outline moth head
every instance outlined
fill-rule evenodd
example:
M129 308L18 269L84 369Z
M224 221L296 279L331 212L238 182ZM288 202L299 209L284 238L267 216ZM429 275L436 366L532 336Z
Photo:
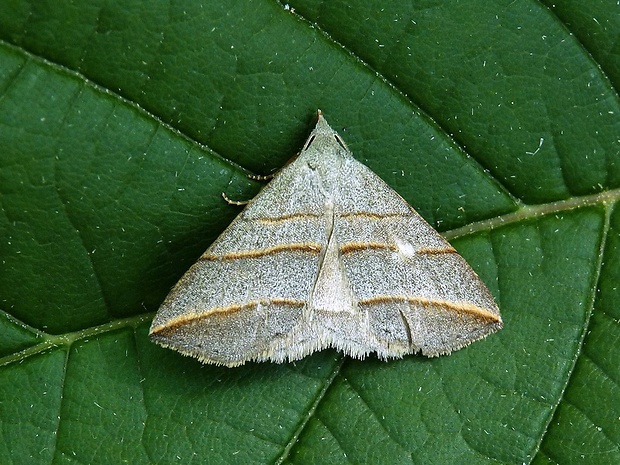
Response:
M342 139L329 125L326 121L322 114L322 112L318 109L318 120L316 125L314 129L311 133L306 142L303 149L304 151L308 149L318 138L327 138L331 139L337 143L340 147L346 151L349 151L346 145Z

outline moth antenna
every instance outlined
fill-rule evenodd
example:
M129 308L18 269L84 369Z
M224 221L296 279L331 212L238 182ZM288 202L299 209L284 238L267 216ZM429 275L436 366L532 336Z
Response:
M249 174L246 176L250 179L258 181L268 181L272 179L278 171L275 172L267 175Z

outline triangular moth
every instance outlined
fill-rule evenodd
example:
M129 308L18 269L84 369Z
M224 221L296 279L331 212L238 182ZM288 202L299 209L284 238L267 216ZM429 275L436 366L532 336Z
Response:
M381 360L418 352L430 356L447 354L500 329L503 325L498 308L488 290L461 256L393 190L367 167L355 160L338 134L333 131L319 112L318 121L297 159L281 170L247 206L174 287L156 314L150 330L151 338L156 342L207 363L236 366L250 360L282 362L296 360L321 349L333 347L355 358L363 358L374 351Z

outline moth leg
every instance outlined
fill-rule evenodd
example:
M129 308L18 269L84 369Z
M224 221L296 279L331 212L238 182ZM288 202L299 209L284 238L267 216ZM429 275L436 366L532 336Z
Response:
M262 182L269 181L281 170L275 172L267 175L251 174L249 173L245 175L249 179ZM247 205L251 199L247 200L238 201L230 199L223 191L222 196L225 201L230 205L243 206Z
M248 204L249 203L251 199L249 200L240 201L232 200L225 194L227 193L222 192L221 194L223 198L228 204L233 205L240 206L244 206Z

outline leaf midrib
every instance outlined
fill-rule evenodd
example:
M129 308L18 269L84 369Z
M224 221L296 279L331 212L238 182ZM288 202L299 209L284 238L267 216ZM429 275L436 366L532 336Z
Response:
M559 213L590 206L606 205L606 222L602 240L603 248L606 238L606 234L609 227L609 218L612 206L620 200L620 189L612 190L590 195L577 197L533 206L525 205L516 211L501 215L443 232L442 236L448 240L452 240L470 235L492 230L504 226ZM35 328L27 328L45 339L43 341L19 352L0 358L0 367L21 361L55 347L70 347L74 342L91 337L95 337L109 332L128 327L134 328L152 320L155 312L148 312L133 316L114 320L100 325L89 327L73 332L54 335L41 331ZM602 250L597 265L595 282L598 282L602 261ZM25 327L24 323L18 322Z

